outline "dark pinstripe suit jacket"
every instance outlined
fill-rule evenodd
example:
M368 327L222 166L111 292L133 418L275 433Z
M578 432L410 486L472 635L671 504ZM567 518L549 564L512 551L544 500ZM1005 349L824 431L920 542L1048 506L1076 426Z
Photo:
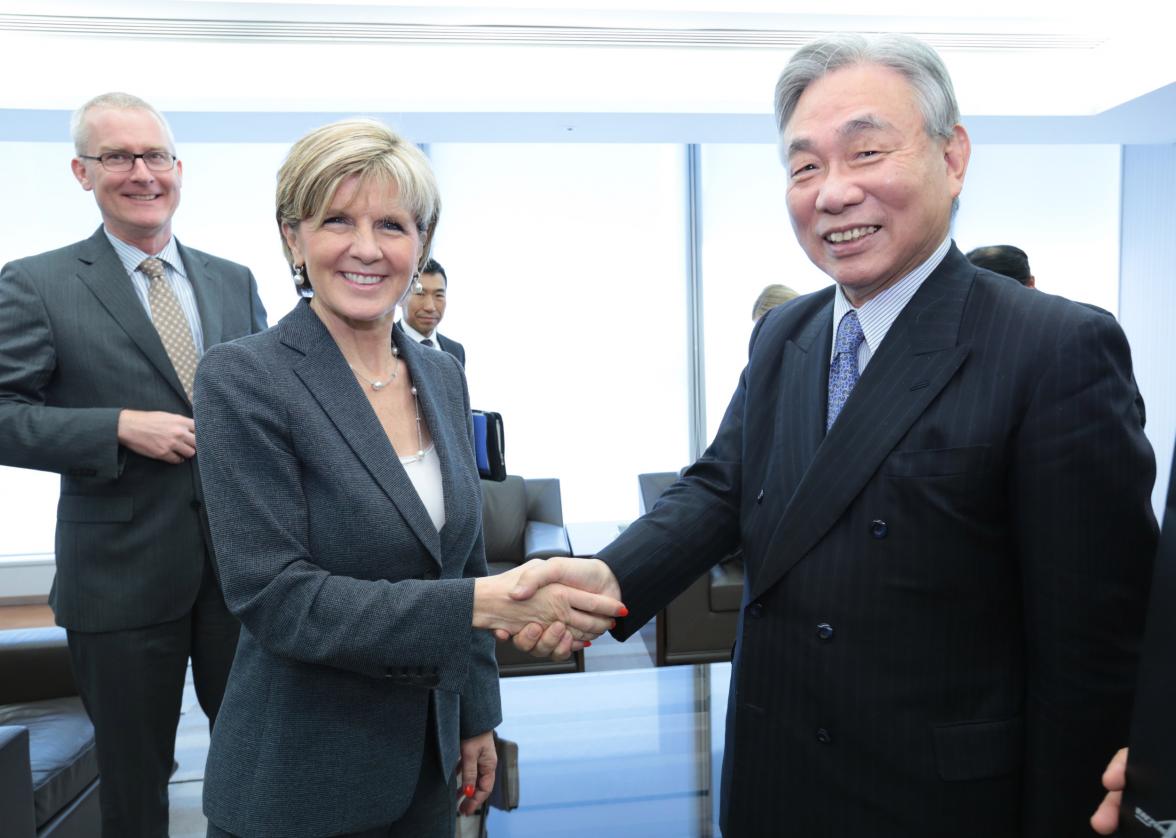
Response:
M827 437L824 429L833 288L790 302L767 315L753 336L748 364L712 446L650 513L600 554L617 575L632 615L617 628L622 637L632 632L698 575L741 541L747 574L729 701L723 789L725 836L1054 838L1088 834L1087 819L1099 800L1101 767L1125 740L1156 531L1149 500L1155 463L1134 406L1129 348L1114 319L973 267L954 246L896 320Z
M132 453L117 441L118 414L122 408L190 415L191 407L157 332L101 226L90 238L55 251L11 262L0 271L0 464L58 472L62 475L55 545L57 571L51 599L58 623L75 631L100 632L148 626L180 618L191 609L201 583L207 548L197 459L174 465ZM182 246L178 248L196 298L206 347L264 329L266 316L251 272L243 266Z
M369 404L329 333L307 304L300 304L272 330L210 350L198 370L196 392L199 453L214 544L227 604L242 622L241 641L209 751L204 790L205 813L221 828L242 836L318 836L356 831L396 821L410 802L419 774L430 701L434 701L444 769L453 771L460 740L496 727L501 715L492 635L471 629L473 577L485 574L480 495L465 382L456 358L421 347L394 329L394 340L409 368L441 463L447 522L438 534Z

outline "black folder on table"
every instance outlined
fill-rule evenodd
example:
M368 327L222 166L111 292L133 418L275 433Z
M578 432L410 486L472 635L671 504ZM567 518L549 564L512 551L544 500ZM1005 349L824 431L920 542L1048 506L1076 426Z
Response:
M482 479L501 482L506 479L504 432L501 414L494 412L472 410L475 442L475 452L479 474Z
M1131 730L1126 786L1120 812L1120 835L1176 838L1176 460L1174 456L1151 592Z

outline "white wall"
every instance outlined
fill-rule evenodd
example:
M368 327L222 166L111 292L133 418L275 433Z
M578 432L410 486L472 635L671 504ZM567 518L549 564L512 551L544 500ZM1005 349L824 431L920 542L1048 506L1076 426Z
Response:
M955 226L955 238L964 252L981 245L1012 244L1026 251L1039 289L1119 313L1120 147L1116 145L981 145L974 148Z
M1176 376L1172 336L1176 318L1176 206L1176 145L1129 146L1124 149L1123 181L1123 224L1121 320L1133 347L1137 381L1147 405L1148 421L1146 429L1157 456L1157 477L1152 499L1159 516L1167 496L1176 430Z

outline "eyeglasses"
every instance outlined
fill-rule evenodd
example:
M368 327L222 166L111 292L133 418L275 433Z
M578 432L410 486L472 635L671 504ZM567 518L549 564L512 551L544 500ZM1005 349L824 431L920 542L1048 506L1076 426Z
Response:
M136 154L126 151L115 151L107 152L97 156L79 155L82 159L99 161L106 170L112 172L125 172L133 170L136 159L142 159L149 170L159 172L169 171L173 169L177 158L169 152L155 150L140 154Z

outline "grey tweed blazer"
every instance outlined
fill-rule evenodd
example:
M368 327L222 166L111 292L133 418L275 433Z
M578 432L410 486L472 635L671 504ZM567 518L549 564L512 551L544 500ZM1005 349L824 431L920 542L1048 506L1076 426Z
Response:
M488 731L502 720L492 635L471 629L473 578L486 573L481 523L480 490L471 439L468 396L461 368L453 356L421 348L398 332L393 339L409 369L441 462L447 522L438 534L367 400L326 328L307 304L300 304L273 329L208 351L197 373L196 390L199 454L216 556L228 606L243 624L240 644L208 755L203 810L217 826L243 836L317 836L361 830L397 821L411 800L421 764L430 702L434 704L443 768L453 772L461 739Z

